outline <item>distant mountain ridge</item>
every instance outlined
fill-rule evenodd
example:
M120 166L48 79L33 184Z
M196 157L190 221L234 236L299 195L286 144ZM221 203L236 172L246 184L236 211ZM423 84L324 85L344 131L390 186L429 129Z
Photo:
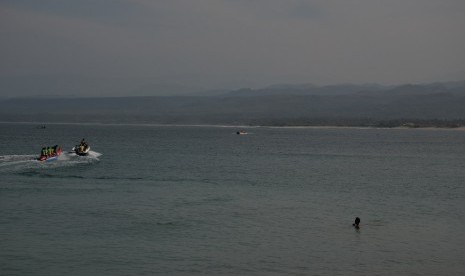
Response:
M397 93L399 92L404 94L422 94L448 92L462 92L465 86L465 81L455 82L421 84L406 84L390 86L375 84L364 84L360 85L352 84L344 84L320 86L309 84L299 84L295 85L289 84L285 84L273 85L265 88L257 89L252 89L246 88L228 92L232 95L250 96L283 94L302 95L329 95L360 94L368 93L372 95L377 92Z
M452 127L465 125L465 82L454 83L410 84L397 86L365 85L333 85L329 86L301 85L277 85L259 89L241 89L227 92L215 91L212 95L196 96L119 97L83 98L13 98L0 100L0 121L71 122L188 124L272 125L289 126L300 125L372 126L445 126Z

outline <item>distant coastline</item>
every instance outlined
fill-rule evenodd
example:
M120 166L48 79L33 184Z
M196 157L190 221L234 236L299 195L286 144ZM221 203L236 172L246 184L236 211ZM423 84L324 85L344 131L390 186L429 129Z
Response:
M196 126L201 125L228 126L308 127L407 128L431 128L454 129L465 127L465 81L455 83L438 83L423 85L403 85L391 87L344 85L319 87L313 86L297 86L275 87L260 89L242 89L214 96L123 97L77 98L22 98L0 99L0 121L13 122L37 122L127 124L174 125Z
M340 129L344 128L351 129L386 129L407 130L411 129L432 130L452 130L465 131L465 125L455 125L451 126L437 125L400 125L396 126L376 125L297 125L293 124L267 125L268 124L260 125L236 124L175 124L153 123L123 122L125 123L103 122L45 122L23 121L0 121L0 124L19 124L40 126L61 125L84 125L107 126L136 126L159 127L206 127L229 128L239 129L244 128L275 128L302 129L306 128L311 129Z
M310 123L286 122L263 124L268 126L285 127L307 127L354 127L359 128L363 127L368 128L400 128L404 129L429 128L455 129L460 128L465 128L465 120L389 120L381 121L361 120L357 120L345 119L339 121L345 121L342 123L333 123L328 119L329 123L323 124L318 123L314 124Z

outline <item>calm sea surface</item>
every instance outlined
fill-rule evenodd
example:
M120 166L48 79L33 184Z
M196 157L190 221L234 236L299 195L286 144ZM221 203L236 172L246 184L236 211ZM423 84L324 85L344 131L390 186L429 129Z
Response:
M236 135L237 128L217 127L185 127L90 125L48 125L44 130L33 124L0 124L0 275L465 275L465 130L376 129L247 128L248 135ZM58 161L43 163L34 160L43 146L58 144L67 150L85 137L93 149L90 156L80 157L65 153ZM356 216L361 217L361 230L356 230L351 225Z

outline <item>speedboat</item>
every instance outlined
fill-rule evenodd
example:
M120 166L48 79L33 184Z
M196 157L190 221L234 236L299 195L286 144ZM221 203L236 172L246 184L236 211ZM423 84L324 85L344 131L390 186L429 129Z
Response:
M58 159L58 156L60 156L62 152L62 148L56 145L52 147L47 147L43 148L41 154L37 160L42 161L52 161Z
M241 131L237 131L236 134L239 135L245 135L248 133L244 130L239 130Z
M72 148L72 152L80 156L84 156L88 155L88 154L90 150L90 146L86 144L87 145L76 145L76 146Z

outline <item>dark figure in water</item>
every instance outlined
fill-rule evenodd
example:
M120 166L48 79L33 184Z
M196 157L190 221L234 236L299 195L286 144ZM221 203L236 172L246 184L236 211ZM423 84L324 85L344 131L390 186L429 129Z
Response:
M354 227L358 229L359 227L360 222L360 218L358 216L357 218L356 216L355 221L353 224Z

